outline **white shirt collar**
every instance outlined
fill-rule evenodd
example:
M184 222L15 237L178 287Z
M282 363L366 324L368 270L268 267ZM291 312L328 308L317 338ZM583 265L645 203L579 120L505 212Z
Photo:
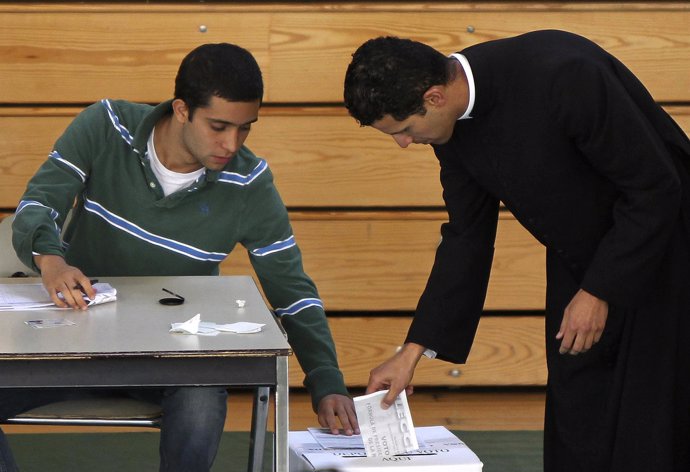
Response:
M468 61L464 55L457 53L455 53L448 56L457 59L460 63L463 69L467 79L469 91L469 95L468 106L466 110L463 115L458 118L458 120L472 118L470 115L474 107L476 91L475 90L475 84L471 67Z

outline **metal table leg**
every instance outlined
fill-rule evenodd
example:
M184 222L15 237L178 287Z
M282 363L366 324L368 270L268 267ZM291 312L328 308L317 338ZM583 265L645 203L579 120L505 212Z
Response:
M277 356L277 382L275 394L275 423L274 446L274 471L279 472L288 472L289 468L289 455L288 434L289 428L288 381L288 356Z
M253 404L249 454L248 472L263 472L263 459L264 455L270 393L270 387L256 387Z

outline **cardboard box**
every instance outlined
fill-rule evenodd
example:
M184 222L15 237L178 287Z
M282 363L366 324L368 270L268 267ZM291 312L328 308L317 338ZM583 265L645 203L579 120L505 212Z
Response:
M383 457L366 457L364 449L324 449L314 439L309 431L289 432L289 438L290 456L289 454L290 472L313 472L317 471L350 472L380 472L393 469L402 469L407 472L481 472L483 465L477 456L459 439L444 427L435 426L431 427L416 427L415 431L421 446L418 452L402 455Z

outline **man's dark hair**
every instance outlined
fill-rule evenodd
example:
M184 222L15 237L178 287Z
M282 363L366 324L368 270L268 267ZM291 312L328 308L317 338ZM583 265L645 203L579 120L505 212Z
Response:
M183 100L189 108L190 121L195 108L208 106L213 95L229 101L246 102L261 100L263 95L263 82L260 69L256 61L250 52L236 45L225 43L205 44L194 49L185 57L180 65L175 82L175 97Z
M448 58L428 45L407 39L392 37L380 37L369 40L360 46L354 54L346 73L344 87L344 97L345 105L351 115L363 126L367 126L389 114L398 121L402 121L414 114L426 114L423 95L431 86L447 84L451 78Z

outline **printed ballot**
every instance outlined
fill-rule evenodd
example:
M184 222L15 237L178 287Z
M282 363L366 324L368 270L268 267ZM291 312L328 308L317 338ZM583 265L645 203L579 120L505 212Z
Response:
M26 284L0 284L0 311L51 310L69 310L69 308L57 308L42 283L28 283ZM94 299L88 299L84 293L84 298L88 306L97 305L114 301L117 299L117 290L107 283L95 283L91 284L96 292Z
M384 390L367 395L355 397L354 402L365 450L368 457L374 457L391 456L413 451L419 448L405 391L401 392L391 407L383 409L381 402L389 390Z

